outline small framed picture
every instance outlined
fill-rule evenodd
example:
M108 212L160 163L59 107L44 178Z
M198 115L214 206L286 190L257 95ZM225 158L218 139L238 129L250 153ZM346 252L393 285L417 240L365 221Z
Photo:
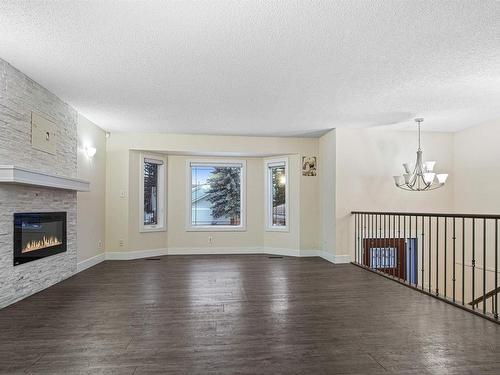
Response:
M303 156L302 159L302 175L305 176L317 176L317 158L314 156Z

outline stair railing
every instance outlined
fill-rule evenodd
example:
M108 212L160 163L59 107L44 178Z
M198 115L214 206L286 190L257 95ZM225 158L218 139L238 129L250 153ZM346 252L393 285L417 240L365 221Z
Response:
M353 264L399 282L409 287L490 320L499 323L498 296L500 288L498 277L499 269L499 215L389 212L375 212L353 211L354 260ZM491 306L487 304L491 298Z

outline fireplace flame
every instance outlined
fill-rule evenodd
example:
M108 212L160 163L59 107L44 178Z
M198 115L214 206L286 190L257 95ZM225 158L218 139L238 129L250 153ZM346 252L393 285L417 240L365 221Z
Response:
M44 237L40 240L35 241L35 240L28 242L24 248L22 249L22 253L24 253L45 248L60 245L63 243L57 238L58 237L52 236L49 237L43 236Z

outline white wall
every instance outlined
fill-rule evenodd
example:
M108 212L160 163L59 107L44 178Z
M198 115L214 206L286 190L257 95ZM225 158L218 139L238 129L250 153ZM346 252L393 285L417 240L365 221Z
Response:
M463 213L500 214L500 119L477 126L469 128L455 134L454 141L455 155L453 176L455 181L454 203L456 212Z
M313 250L319 248L318 208L317 195L319 183L317 177L302 177L300 171L301 155L318 155L318 139L303 138L242 137L168 134L129 134L117 133L110 136L107 145L106 207L106 250L110 252L127 252L141 250L168 249L177 253L197 248L259 248L268 247L277 248ZM208 155L212 158L217 157L247 159L247 230L243 232L187 232L185 227L186 203L186 159L203 157ZM167 232L153 233L139 233L138 216L139 151L168 153L167 172ZM272 155L288 155L290 162L289 169L291 224L289 233L265 232L264 209L264 157ZM214 242L208 243L208 236L212 236Z
M78 262L80 263L91 258L104 253L105 246L104 242L105 238L105 192L106 170L106 143L105 132L100 128L81 115L78 115L77 130L78 143L77 148L77 171L78 177L90 181L90 192L79 192L77 195L77 248ZM95 147L97 151L94 157L90 159L85 152L85 146L90 146Z
M336 183L330 182L321 185L323 190L334 184L336 191L336 254L352 253L353 245L353 220L350 214L353 210L376 211L384 211L500 214L500 200L497 195L500 188L500 174L498 167L500 163L500 119L453 133L442 133L426 132L422 133L422 144L425 160L438 160L436 169L450 174L450 178L444 188L429 192L406 192L395 188L391 176L402 173L401 163L405 161L414 162L417 145L415 132L405 131L392 131L385 129L336 129ZM327 137L333 137L329 134L320 138L320 151L321 159L325 159L326 151L334 149L324 147ZM322 216L325 226L328 219Z
M316 154L318 159L317 176L301 176L301 167L302 159L298 158L290 161L290 167L297 173L300 184L300 213L299 217L300 231L300 250L318 250L322 249L320 235L320 200L319 196L321 175L323 172L321 161L319 157L319 139L318 141L318 153Z
M450 177L445 187L434 191L424 192L408 192L395 188L392 176L402 174L402 163L406 161L414 163L416 157L417 141L415 132L374 129L336 129L336 201L335 205L336 219L336 255L354 254L354 222L350 211L392 211L415 212L453 212L454 197L454 135L450 133L422 133L422 146L425 160L437 160L436 170L450 173Z
M453 212L457 211L480 212L500 212L495 194L500 178L494 171L499 157L496 147L500 136L497 122L455 133L423 133L422 141L425 159L438 161L436 168L450 174L447 186L434 192L417 193L401 191L394 187L392 176L402 172L401 162L414 162L417 145L416 133L412 131L393 131L385 129L334 129L319 139L273 138L165 134L113 134L108 143L106 199L107 251L127 251L151 249L175 249L221 247L263 247L298 249L320 249L338 256L353 255L353 221L350 212L354 210L381 211ZM188 156L170 154L168 165L168 204L167 233L138 233L138 172L139 154L138 150L179 154L247 155L249 177L252 182L248 187L248 229L246 233L226 233L212 232L192 233L185 231L185 161ZM262 157L258 154L290 155L291 225L291 233L271 233L260 230L264 225ZM318 155L319 169L317 178L302 177L299 172L301 155ZM484 194L475 194L471 176L477 181L483 181ZM208 243L208 235L213 236L213 243Z
M168 231L150 232L139 232L139 220L140 216L139 212L140 170L140 151L131 151L129 154L129 184L128 205L129 209L128 218L128 248L135 250L142 250L146 247L148 249L165 249L167 246ZM171 183L169 174L170 167L167 161L167 184ZM167 214L171 203L167 200ZM167 229L170 225L170 221L167 216ZM166 155L160 155L162 158Z
M335 254L336 244L335 200L336 196L336 130L332 130L319 139L319 176L320 180L319 191L319 201L320 233L321 249L326 252Z
M454 208L456 213L500 214L500 119L466 129L455 134L454 138L455 158L455 168L453 172L455 183ZM495 236L494 221L487 221L486 253L486 287L487 291L494 289L495 271ZM483 249L483 220L476 220L476 239L475 270L476 281L475 297L483 294L482 281L484 264ZM470 283L473 270L471 249L471 219L466 222L466 239L469 250L465 258L466 286L466 302L472 301L472 289ZM461 283L461 268L462 262L459 258L458 278L457 282ZM459 240L461 237L461 231L459 231Z
M496 120L455 133L422 133L422 142L425 160L437 160L436 170L449 173L450 177L445 187L435 191L425 192L407 192L395 188L392 175L401 174L403 161L414 162L417 144L415 131L393 131L385 129L337 129L321 137L319 141L320 162L327 163L328 169L323 166L320 181L321 238L324 250L331 251L338 256L349 254L353 260L354 246L354 219L350 211L424 212L500 214L500 200L497 195L500 190L500 120ZM432 218L430 228L428 219L424 221L425 242L422 243L422 221L415 222L406 217L406 224L401 223L401 228L406 228L406 235L417 238L424 251L419 254L419 264L428 265L430 261L434 266L439 257L440 277L438 286L434 267L430 275L426 268L423 277L424 286L431 284L433 293L438 289L444 294L444 265L447 264L447 296L452 296L453 274L453 249L456 249L455 260L457 299L461 300L462 245L462 219L455 220L457 240L453 241L453 219L447 220L447 249L444 248L444 219L440 219L439 241L437 237L436 218ZM483 273L483 220L476 220L476 252L475 257L476 297L483 293L482 279ZM472 265L471 234L472 222L469 218L465 224L465 303L472 300L471 280L473 269ZM494 288L494 226L491 220L487 223L486 290ZM419 282L423 282L419 266ZM427 238L432 238L432 243L427 242Z
M405 161L414 162L416 146L416 132L381 129L335 129L318 139L239 137L188 135L113 134L108 147L106 199L93 189L96 205L106 204L106 234L108 251L127 251L151 249L176 249L222 247L265 247L309 250L318 249L340 256L353 254L353 221L350 211L355 210L377 211L460 212L500 213L500 204L496 196L500 183L500 173L495 173L500 157L497 147L500 140L500 126L496 121L456 133L423 133L424 158L438 160L437 169L451 174L446 187L433 192L417 193L401 191L393 186L392 175L401 173L401 163ZM138 233L138 180L139 152L135 150L157 151L169 153L243 155L249 155L247 171L252 182L248 187L248 224L246 233L185 232L185 163L187 156L170 155L168 165L168 203L167 232L151 233ZM252 156L260 154L286 154L290 155L291 233L272 233L264 231L263 182L263 157ZM89 238L79 237L79 261L100 253L96 244L101 236L97 227L105 227L94 221L87 222L95 228L86 227L85 219L81 219L82 231L97 234ZM319 169L317 178L300 176L300 155L318 155ZM101 165L93 167L100 171L93 177L82 169L88 161L79 152L79 177L99 180L105 171ZM96 135L102 142L104 134L96 128ZM79 122L79 134L84 124L89 124L83 120ZM483 190L477 195L478 180ZM213 237L213 243L208 243L208 235Z

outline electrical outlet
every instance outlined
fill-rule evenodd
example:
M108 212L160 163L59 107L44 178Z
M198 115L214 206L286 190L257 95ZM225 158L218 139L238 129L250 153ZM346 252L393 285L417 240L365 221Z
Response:
M121 239L119 241L119 246L122 247L124 246L124 241L125 240Z
M127 196L127 192L125 190L121 190L120 193L120 198L126 198Z
M100 249L101 251L102 247L102 242L100 239L97 244L99 250Z
M211 244L213 243L213 236L209 235L208 238L208 243Z

